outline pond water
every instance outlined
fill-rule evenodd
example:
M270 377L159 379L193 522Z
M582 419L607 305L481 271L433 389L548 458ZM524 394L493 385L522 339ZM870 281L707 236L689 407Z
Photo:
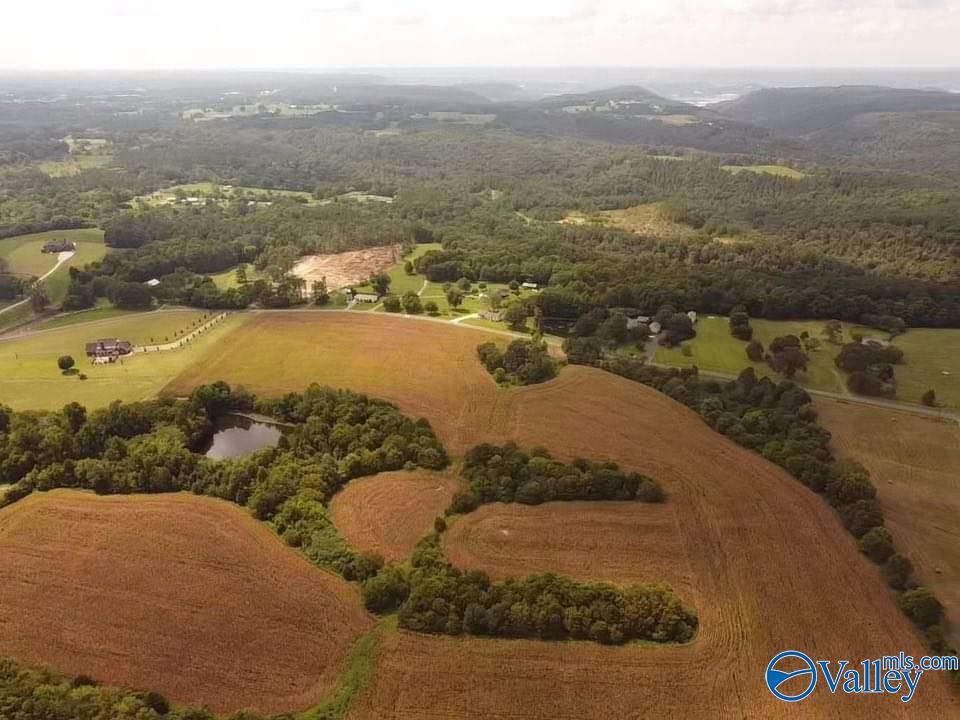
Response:
M207 457L216 460L243 457L263 448L277 445L283 433L281 427L271 423L254 420L244 416L234 415L225 415L216 422L216 430L204 452Z

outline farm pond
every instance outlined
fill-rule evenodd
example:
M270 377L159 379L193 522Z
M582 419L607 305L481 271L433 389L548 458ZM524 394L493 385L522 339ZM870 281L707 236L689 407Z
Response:
M203 451L206 457L216 460L244 457L265 447L277 446L285 430L285 426L264 420L257 420L241 415L228 414L217 420L214 434Z

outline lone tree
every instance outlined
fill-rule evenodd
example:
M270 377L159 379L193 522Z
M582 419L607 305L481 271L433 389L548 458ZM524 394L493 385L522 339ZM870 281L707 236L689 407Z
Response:
M463 304L463 294L458 288L452 288L446 292L446 297L447 301L450 306L456 308Z
M753 362L760 362L764 356L764 349L762 344L756 340L751 340L746 347L746 353L749 359Z
M74 358L69 355L65 355L58 358L57 363L59 369L65 373L74 367L75 363Z
M934 389L928 389L921 397L921 401L923 405L930 407L936 407L936 395Z
M38 313L42 312L49 305L50 301L45 288L42 283L38 282L33 285L33 286L30 292L30 303L33 310Z
M384 296L387 292L391 283L390 276L383 272L381 272L370 275L370 283L377 293Z

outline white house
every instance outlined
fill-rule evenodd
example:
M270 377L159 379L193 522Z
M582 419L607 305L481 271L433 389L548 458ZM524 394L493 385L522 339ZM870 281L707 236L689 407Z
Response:
M538 284L533 282L524 282L520 284L522 288L532 290L538 290L539 288Z
M662 328L661 323L657 321L652 321L649 325L650 332L655 335L660 333Z
M356 302L371 303L377 303L380 299L380 295L373 293L364 293L354 293L353 298Z
M155 287L159 285L161 281L160 280L156 278L152 278L144 283L146 285L150 287Z

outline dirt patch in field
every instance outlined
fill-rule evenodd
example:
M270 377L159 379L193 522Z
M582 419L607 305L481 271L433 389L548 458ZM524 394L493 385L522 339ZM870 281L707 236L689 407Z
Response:
M71 490L32 495L0 512L0 649L24 662L49 665L66 674L87 674L107 684L158 690L175 702L208 706L220 712L249 706L267 712L309 707L332 690L349 646L374 624L361 607L356 589L337 577L312 567L240 508L221 501L190 495L102 497Z
M668 582L683 596L691 586L690 568L685 555L675 510L670 504L650 504L631 502L556 502L536 506L497 503L486 505L458 519L444 536L444 547L448 558L459 567L484 570L493 578L499 579L549 571L583 580Z
M182 375L167 390L181 395L197 384L222 379L271 395L303 388L313 380L394 400L404 413L428 418L449 450L457 455L478 442L515 440L523 447L543 446L559 457L609 459L658 479L665 487L678 536L672 545L650 549L669 558L681 549L681 564L666 578L679 584L689 574L682 599L698 609L702 630L689 646L604 648L585 643L555 643L425 637L401 632L386 635L376 653L376 678L352 715L357 718L675 718L679 720L794 717L798 709L773 698L762 680L768 661L778 652L791 647L825 658L865 658L903 651L918 656L925 653L916 633L896 607L876 568L864 558L825 502L779 468L710 430L695 413L653 390L597 370L575 366L565 368L556 380L528 388L498 389L476 358L476 344L495 337L481 330L398 317L337 313L263 314L230 335L219 354ZM929 672L911 703L869 695L841 696L818 690L802 704L804 718L864 718L948 717L960 711L945 675ZM631 573L615 544L596 550L597 565L614 575ZM552 539L545 534L541 557L553 560ZM629 535L629 522L609 536ZM637 561L636 579L648 578ZM642 515L634 529L644 532Z
M379 553L388 561L401 560L410 556L418 541L431 531L434 519L448 508L459 483L456 479L442 474L420 471L416 472L392 472L352 481L331 502L332 518L339 531L352 546L363 551Z
M887 524L900 550L912 560L920 580L933 589L944 604L951 624L951 636L954 644L960 644L960 501L960 427L955 423L884 409L818 399L816 405L821 421L832 432L834 450L838 456L856 459L870 471L887 519Z
M371 274L386 270L401 260L401 245L396 245L382 246L334 254L308 256L300 259L291 270L292 274L304 279L309 289L311 283L325 278L329 290L337 290L367 281Z

